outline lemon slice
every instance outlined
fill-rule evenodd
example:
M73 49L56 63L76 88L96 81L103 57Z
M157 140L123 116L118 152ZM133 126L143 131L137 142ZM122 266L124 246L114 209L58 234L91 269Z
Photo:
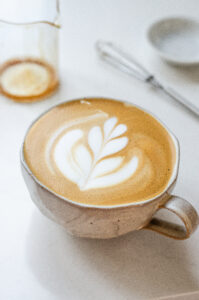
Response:
M6 94L17 98L32 97L36 97L45 93L51 86L53 80L54 82L53 70L46 64L35 61L25 61L21 60L23 61L18 61L14 63L7 64L2 70L0 76L1 90Z

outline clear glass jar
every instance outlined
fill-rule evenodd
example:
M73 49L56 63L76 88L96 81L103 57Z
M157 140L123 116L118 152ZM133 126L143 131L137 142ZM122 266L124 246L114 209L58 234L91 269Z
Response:
M58 66L58 61L59 31L60 27L59 22L59 1L57 0L6 0L4 4L0 4L0 66L0 92L4 95L16 101L23 102L31 102L45 98L57 90L59 85ZM2 15L8 17L2 20ZM1 9L3 9L3 14Z

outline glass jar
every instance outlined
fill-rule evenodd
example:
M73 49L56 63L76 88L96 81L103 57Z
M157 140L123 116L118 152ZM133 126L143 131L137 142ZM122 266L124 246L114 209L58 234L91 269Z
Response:
M45 98L57 90L59 85L58 66L58 61L59 31L60 27L59 22L59 1L57 0L6 0L3 5L0 4L0 66L0 92L4 95L16 101L23 102L31 102ZM6 20L1 18L6 16Z

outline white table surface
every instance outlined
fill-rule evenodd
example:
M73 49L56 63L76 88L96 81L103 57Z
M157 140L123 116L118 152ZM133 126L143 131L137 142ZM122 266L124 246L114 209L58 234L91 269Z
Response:
M69 236L63 229L42 215L31 201L20 171L19 160L19 151L25 131L32 120L52 105L72 98L86 96L106 96L128 100L153 112L173 130L181 143L181 160L179 177L174 193L187 199L199 210L199 121L184 109L145 85L110 68L97 60L93 46L98 38L115 41L134 54L141 62L158 76L164 82L174 87L199 107L199 67L185 69L172 67L161 61L148 46L145 36L146 27L154 20L164 16L175 15L186 15L198 18L199 0L174 0L170 1L160 0L83 0L68 0L61 3L62 21L60 52L60 69L62 84L60 92L57 96L49 100L33 104L17 104L0 96L0 240L0 299L5 300L27 299L32 300L60 300L64 299L79 300L105 300L152 299L169 295L199 290L199 229L190 239L183 241L176 241L151 232L140 231L112 240L95 240L81 239Z

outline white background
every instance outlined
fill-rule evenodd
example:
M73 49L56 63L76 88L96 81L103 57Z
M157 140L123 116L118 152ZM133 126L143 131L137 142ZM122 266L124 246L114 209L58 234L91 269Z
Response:
M19 160L19 151L25 131L32 120L45 110L55 104L75 97L92 96L107 96L127 100L146 108L158 116L178 137L181 147L181 161L178 181L174 193L187 199L199 210L199 123L197 119L181 107L149 87L106 66L97 59L94 49L94 44L97 39L111 40L120 44L132 54L166 84L173 86L191 101L199 106L199 67L185 69L172 67L161 61L148 46L145 36L147 26L157 18L172 15L185 15L198 18L199 4L198 0L93 0L66 0L61 2L62 22L60 52L60 71L62 84L60 93L51 99L36 104L18 104L0 96L0 268L0 300L30 299L53 300L57 299L88 300L115 299L113 300L147 299L179 293L199 290L199 230L187 241L175 241L151 232L140 231L112 240L90 240L71 237L60 227L42 215L31 201L20 171Z

